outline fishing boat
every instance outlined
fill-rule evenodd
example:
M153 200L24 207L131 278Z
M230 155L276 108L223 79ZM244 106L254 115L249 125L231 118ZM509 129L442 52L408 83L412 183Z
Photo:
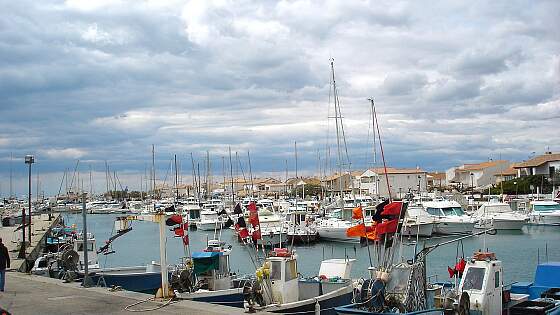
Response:
M472 218L477 221L473 228L478 229L512 230L521 230L523 226L527 223L529 219L527 215L513 211L509 204L496 201L490 201L484 203L473 213Z
M320 238L326 240L335 241L352 242L353 240L349 238L346 234L347 229L353 226L351 219L345 219L343 214L345 209L336 209L327 216L317 221L317 231Z
M289 314L308 314L312 313L329 314L335 314L334 307L349 303L352 299L353 285L350 274L354 259L331 259L322 261L318 276L311 278L298 278L297 261L297 255L285 248L277 248L269 254L260 268L256 272L256 280L246 283L243 290L245 302L245 307L249 312L260 311Z
M196 224L197 229L202 230L216 230L216 229L220 230L222 227L222 221L219 216L217 212L213 210L202 210L200 213L200 219Z
M217 240L208 240L206 250L199 252L194 252L190 258L189 263L177 266L172 273L170 284L178 299L184 299L242 308L244 304L243 295L243 281L235 281L235 275L231 273L229 257L232 247L224 242Z
M277 213L272 211L266 210L259 210L258 215L260 223L261 239L258 240L258 242L265 246L270 247L276 247L281 245L286 242L287 238L288 227L284 223L284 219ZM253 229L249 231L252 233Z
M560 203L552 200L537 200L530 203L531 208L529 214L528 212L530 224L543 225L560 225Z

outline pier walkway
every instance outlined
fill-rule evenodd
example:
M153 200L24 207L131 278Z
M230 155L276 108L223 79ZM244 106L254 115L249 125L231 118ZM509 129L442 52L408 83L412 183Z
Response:
M60 214L57 213L52 215L52 219L48 221L48 214L33 215L31 228L32 230L31 244L27 246L26 251L27 260L34 261L41 253L47 232L53 226L60 220ZM22 232L21 229L16 231L17 226L0 227L0 236L2 239L4 244L7 248L11 259L11 268L15 270L25 271L26 266L22 266L26 260L22 259L18 259L19 250L19 242L22 236ZM28 238L28 226L26 226L26 241Z
M118 291L112 292L105 288L96 287L88 288L81 287L79 283L64 283L60 280L10 271L6 273L6 291L0 294L0 307L14 314L54 314L58 315L69 314L133 314L125 309L125 306L148 300L152 295L126 291ZM177 301L153 311L142 312L142 314L189 314L228 315L245 314L242 309L191 301ZM147 302L130 307L133 310L152 309L163 304L158 302Z

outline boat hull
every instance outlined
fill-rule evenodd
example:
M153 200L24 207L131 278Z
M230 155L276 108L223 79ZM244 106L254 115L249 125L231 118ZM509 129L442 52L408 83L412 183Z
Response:
M212 231L216 229L216 228L221 230L222 226L221 222L204 222L198 221L200 222L196 222L196 224L197 230Z
M472 233L475 223L473 222L439 222L434 229L434 233L444 235L463 234Z
M403 226L402 231L402 235L405 236L412 236L429 237L433 234L434 226L434 224L430 223L422 223L418 224L408 225Z
M532 224L539 225L560 225L560 213L553 213L555 214L549 213L530 213L529 215L530 221L528 221Z
M352 291L352 286L348 286L324 295L296 302L279 305L271 306L264 309L265 311L275 313L298 314L316 314L317 303L319 303L320 310L320 314L325 315L332 315L336 314L335 307L347 304L351 302L353 296Z
M121 271L117 270L113 270L104 272L97 272L90 275L89 276L93 283L97 285L104 285L108 287L118 286L125 290L145 293L154 294L161 285L161 274L159 271L155 272L146 272L144 266L144 271L125 269Z
M317 231L320 239L323 239L331 241L352 242L357 242L357 240L352 238L349 238L346 234L347 227L319 227L321 228L317 228Z
M485 229L506 230L521 230L524 225L526 224L526 220L507 220L495 219L491 220L487 219L486 220L482 220L476 223L474 226L475 229Z
M302 244L309 243L317 241L318 237L317 233L313 233L315 234L288 234L287 239L290 244L293 240L293 242L298 244Z
M362 314L381 315L389 315L393 314L410 315L441 315L445 314L443 309L438 309L417 311L401 313L383 312L385 313L372 312L365 310L358 309L355 304L350 304L352 305L347 305L335 308L336 314L357 314L364 315Z
M244 306L243 288L235 288L233 289L222 290L214 291L201 291L190 293L180 293L177 298L201 302L241 308L245 307Z

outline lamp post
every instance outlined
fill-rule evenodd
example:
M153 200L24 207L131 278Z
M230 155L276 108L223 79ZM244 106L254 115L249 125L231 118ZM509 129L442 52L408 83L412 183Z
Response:
M516 190L516 198L518 198L518 188L517 181L514 181L514 183Z
M25 163L29 165L28 188L28 204L29 218L28 222L29 222L28 230L28 234L29 244L31 244L31 228L32 220L31 215L32 217L31 198L31 167L34 162L35 162L34 157L33 155L26 155L25 158Z
M474 173L471 172L470 174L471 180L471 193L474 194Z

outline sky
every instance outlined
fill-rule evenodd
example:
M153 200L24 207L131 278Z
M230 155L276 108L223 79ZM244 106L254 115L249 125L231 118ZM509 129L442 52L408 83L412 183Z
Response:
M13 192L18 195L27 192L25 154L34 154L33 176L40 175L40 190L52 195L59 191L65 168L87 188L90 168L95 192L105 190L105 162L123 185L138 190L146 169L151 169L151 145L155 144L156 178L164 180L176 153L185 182L192 173L191 153L204 174L206 151L210 155L211 175L220 178L229 166L228 147L232 147L234 168L248 170L248 153L254 175L284 177L287 165L290 177L295 174L295 145L297 141L298 174L316 174L337 164L331 91L331 57L333 60L351 169L362 169L374 165L369 98L374 98L387 164L397 167L419 167L428 171L443 170L451 166L500 158L518 162L545 151L560 151L558 132L560 117L560 1L553 1L290 1L130 1L118 0L18 1L0 0L3 13L0 17L0 196L9 194L10 168L13 175ZM72 173L79 159L80 180Z

